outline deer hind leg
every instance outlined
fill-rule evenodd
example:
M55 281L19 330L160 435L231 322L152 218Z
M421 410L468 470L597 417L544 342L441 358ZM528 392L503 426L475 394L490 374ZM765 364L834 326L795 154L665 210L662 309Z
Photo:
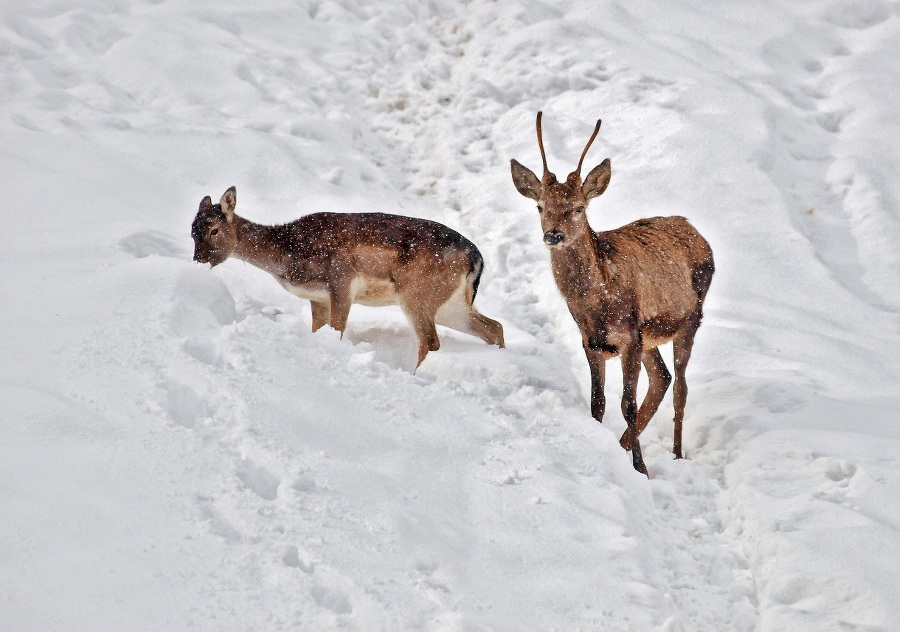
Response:
M496 345L501 348L505 348L505 344L502 325L498 322L481 314L472 308L469 317L469 325L473 334L481 338L488 344Z
M674 419L674 440L673 451L676 459L683 459L682 442L682 427L688 390L685 378L686 367L690 358L696 332L700 323L699 315L688 322L673 340L675 381L673 389L675 414Z
M488 344L504 347L503 327L500 323L481 314L472 307L464 302L458 292L454 294L438 311L436 317L436 323L458 331L479 337Z
M623 387L622 408L623 415L628 425L628 429L631 434L631 444L627 449L631 449L634 469L646 475L647 470L642 457L637 427L637 415L636 392L640 370L642 351L639 342L632 345L622 353L621 357L624 383Z
M417 335L419 348L416 369L420 366L429 351L437 351L440 347L440 341L435 327L436 315L440 309L454 293L451 285L434 281L434 276L442 270L432 270L430 274L414 271L410 274L406 274L394 280L399 297L399 303Z
M647 426L657 410L671 382L671 376L658 349L644 350L641 358L649 379L649 386L648 391L637 413L636 431L639 436ZM631 433L629 428L621 437L620 442L623 448L629 449L631 445Z
M316 301L311 301L312 321L312 331L315 332L325 325L329 323L330 315L330 307L328 303Z

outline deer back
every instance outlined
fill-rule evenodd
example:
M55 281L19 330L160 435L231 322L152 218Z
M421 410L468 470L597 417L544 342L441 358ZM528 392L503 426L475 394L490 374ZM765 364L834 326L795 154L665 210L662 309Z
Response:
M706 269L712 265L712 252L707 242L684 217L671 216L642 219L613 230L594 233L595 250L606 274L605 282L622 288L631 288L639 311L639 320L644 321L665 316L681 318L694 311L705 290L703 279Z

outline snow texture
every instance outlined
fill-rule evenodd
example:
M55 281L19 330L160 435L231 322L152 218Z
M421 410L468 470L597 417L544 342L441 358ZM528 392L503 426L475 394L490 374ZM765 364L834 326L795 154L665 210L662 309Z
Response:
M0 630L334 630L889 631L900 621L900 246L900 79L897 68L900 5L887 0L710 2L513 0L419 1L300 0L184 2L161 0L39 0L0 5L0 333ZM569 173L599 116L604 125L585 162L585 172L608 156L614 168L610 189L588 209L594 229L607 229L650 215L686 215L711 244L718 264L690 366L684 461L672 460L671 393L641 438L651 478L637 474L621 447L621 372L609 362L607 418L599 425L589 415L589 375L578 332L554 284L535 209L511 185L509 159L540 168L533 117L541 109L550 170ZM312 335L308 302L289 295L267 274L233 259L213 270L191 261L190 224L202 196L237 185L239 215L276 224L315 211L382 211L439 220L474 240L484 255L485 271L475 306L505 326L506 350L449 329L415 374L415 337L399 309L353 306L344 339L327 327Z

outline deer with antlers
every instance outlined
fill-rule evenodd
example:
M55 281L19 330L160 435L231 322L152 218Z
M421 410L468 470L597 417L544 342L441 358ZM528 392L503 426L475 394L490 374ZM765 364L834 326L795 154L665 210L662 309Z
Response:
M193 260L215 266L233 256L268 272L289 292L311 301L313 332L327 324L343 334L352 303L374 306L399 305L413 326L419 343L417 368L429 352L440 348L435 323L477 336L489 344L504 346L503 328L501 324L479 313L473 306L484 264L481 254L473 243L452 229L433 221L379 213L314 213L284 225L270 226L255 223L236 215L236 188L231 186L215 205L208 195L201 202L191 230L195 246Z
M541 111L537 114L536 126L544 173L541 179L514 159L510 162L513 182L519 193L536 201L556 283L582 335L582 342L591 373L591 414L598 421L602 421L605 408L604 381L605 361L620 355L624 380L622 411L628 426L619 443L632 453L634 469L647 475L638 437L657 410L672 379L657 347L672 340L674 357L674 457L682 458L682 425L687 393L685 371L702 317L702 307L715 269L710 245L685 218L676 216L644 218L613 230L596 232L590 228L585 211L589 201L605 192L611 178L611 164L608 157L582 180L581 165L601 126L599 119L575 169L562 183L548 170L541 132ZM648 374L649 388L639 410L636 405L636 391L642 362Z

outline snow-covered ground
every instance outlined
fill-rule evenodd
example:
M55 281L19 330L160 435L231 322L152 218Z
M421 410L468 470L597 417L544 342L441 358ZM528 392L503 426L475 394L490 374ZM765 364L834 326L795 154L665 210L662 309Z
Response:
M900 159L900 4L885 0L775 2L471 0L466 2L307 0L180 2L161 0L39 0L0 7L0 630L444 630L889 631L900 621ZM621 373L608 365L608 412L602 426L589 417L589 377L577 330L554 286L535 208L511 186L509 158L540 167L533 117L542 108L549 168L564 175L574 166L598 116L605 121L584 168L612 158L613 183L589 210L594 229L615 227L643 216L683 213L713 244L717 268L689 370L684 462L672 460L671 394L641 439L651 479L638 475L619 446ZM312 335L308 303L284 292L268 275L235 260L212 270L191 261L190 223L203 195L218 196L236 184L240 215L273 224L319 210L391 212L440 220L476 241L487 262L476 306L506 327L504 351L450 329L414 375L415 338L398 309L353 307L344 340L328 327Z

